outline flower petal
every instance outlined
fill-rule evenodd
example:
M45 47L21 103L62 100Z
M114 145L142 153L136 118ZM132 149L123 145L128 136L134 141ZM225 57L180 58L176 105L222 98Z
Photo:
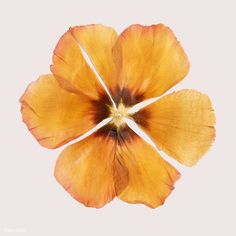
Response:
M96 24L84 26L76 26L71 29L72 34L76 40L85 50L89 56L97 71L102 78L105 82L108 87L117 82L116 81L116 68L113 60L112 49L116 42L118 37L118 35L113 28L102 25Z
M66 148L61 154L56 164L55 171L55 176L58 182L77 200L86 206L100 208L110 201L119 193L123 190L126 176L124 176L125 170L123 166L116 156L115 154L116 150L116 142L114 139L104 136L98 136L96 133L91 136Z
M180 173L173 167L163 159L161 157L152 147L135 134L130 142L126 142L124 138L124 143L118 146L118 152L120 156L128 170L129 178L129 182L127 187L120 193L119 198L129 203L142 203L152 208L155 208L163 204L166 199L173 189L174 182L180 177Z
M81 94L76 94L68 92L60 87L56 79L51 75L43 75L36 81L30 84L21 98L20 101L22 105L21 108L23 119L30 131L38 141L42 145L48 148L55 148L60 146L77 137L95 126L95 125L91 117L91 106L87 97Z
M104 91L101 85L98 81L94 73L87 63L81 52L80 47L84 48L95 66L101 77L107 82L114 78L114 69L115 67L112 60L111 50L117 38L116 32L111 28L100 25L89 25L87 26L79 26L71 28L61 37L54 51L53 64L51 67L51 71L58 80L61 86L73 92L79 91L84 93L87 95L96 99L99 95L99 91Z
M162 95L166 91L184 78L188 72L189 68L189 64L188 59L183 50L172 31L167 27L161 24L149 26L132 25L125 30L119 37L116 44L113 49L114 61L115 61L120 72L118 83L121 88L128 88L137 94L143 94L145 99Z
M161 149L181 163L190 166L194 165L210 147L215 136L215 131L214 127L215 121L215 117L211 102L208 96L197 91L193 90L180 90L182 91L172 93L162 98L156 102L141 110L149 113L149 117L147 122L149 126L140 124L154 140L160 149Z

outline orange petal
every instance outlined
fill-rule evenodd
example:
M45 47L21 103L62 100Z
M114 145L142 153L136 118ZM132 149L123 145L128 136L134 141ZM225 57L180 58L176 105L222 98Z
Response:
M76 94L68 92L60 87L56 79L51 75L45 75L40 77L37 81L30 84L23 95L20 100L22 104L21 109L23 120L26 124L31 132L40 144L48 148L55 148L77 137L95 126L90 116L91 112L90 113L91 107L88 98L80 94Z
M91 136L66 148L60 156L56 164L55 172L55 176L57 180L74 198L82 203L86 206L100 208L113 199L117 194L123 190L118 188L124 188L122 177L123 177L124 169L122 165L115 156L116 149L115 140L104 136L97 136L96 133Z
M197 91L193 90L180 90L182 91L172 93L164 97L143 109L142 112L146 111L150 114L147 122L150 126L140 124L153 139L161 149L181 163L190 166L194 165L210 147L215 136L215 131L214 127L215 121L215 117L211 102L208 96Z
M128 88L136 94L143 94L144 98L156 97L161 95L166 91L184 78L188 72L189 68L189 64L188 59L183 50L172 31L167 27L161 24L149 26L133 25L127 28L119 37L113 51L114 59L120 72L119 79L119 86L122 88Z
M113 28L101 25L97 25L93 25L81 26L72 27L71 32L76 40L85 50L88 54L97 71L102 78L105 82L108 87L117 82L116 81L116 68L113 59L112 53L112 49L118 37L117 33Z
M128 170L129 175L129 179L128 186L123 190L119 196L120 199L129 203L142 203L152 208L155 208L163 204L165 200L171 192L173 188L174 182L180 177L180 173L173 167L164 160L161 157L153 148L139 137L134 134L132 139L128 142L126 141L118 147L118 152L120 156Z
M115 31L111 28L100 25L90 25L71 28L61 37L54 51L53 64L51 67L51 71L58 80L61 86L72 92L80 91L93 98L98 98L99 92L103 90L94 73L89 66L81 53L80 46L84 48L95 66L101 77L107 82L114 78L114 65L112 59L111 50L117 37Z

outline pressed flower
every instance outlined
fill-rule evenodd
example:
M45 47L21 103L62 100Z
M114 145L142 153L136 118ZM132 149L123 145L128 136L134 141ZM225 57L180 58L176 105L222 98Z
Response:
M57 148L74 139L78 139L75 143L68 146L60 155L55 168L55 176L58 182L77 200L87 206L99 208L103 206L115 197L119 198L129 203L142 203L154 208L162 204L173 189L175 181L180 177L180 173L171 165L160 156L157 147L184 165L192 166L203 156L212 144L215 134L215 117L209 96L194 90L183 90L164 96L165 92L183 79L189 71L189 64L187 56L171 30L162 24L150 26L132 25L119 35L112 28L100 25L77 26L69 29L60 39L54 51L50 75L43 75L36 81L30 84L21 98L21 109L23 120L32 134L42 146L49 148Z

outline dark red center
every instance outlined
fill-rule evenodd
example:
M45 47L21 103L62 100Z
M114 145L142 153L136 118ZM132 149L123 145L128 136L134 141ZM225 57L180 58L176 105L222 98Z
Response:
M99 100L91 100L91 115L94 122L96 124L107 118L111 115L110 108L112 104L111 100L105 92L99 94ZM95 134L99 136L110 137L119 141L119 142L124 141L130 141L133 137L135 135L133 131L126 125L122 126L118 128L113 124L108 124L103 127L99 129ZM132 93L129 89L125 88L121 89L118 86L114 91L110 90L111 91L111 95L114 101L117 105L122 102L126 107L130 107L144 100L143 94L139 93ZM148 127L148 120L150 116L149 112L145 109L141 109L141 110L131 115L135 122L142 127Z

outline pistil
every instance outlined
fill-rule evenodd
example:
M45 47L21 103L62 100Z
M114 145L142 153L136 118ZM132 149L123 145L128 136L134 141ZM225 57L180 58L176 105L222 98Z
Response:
M120 103L117 108L111 107L110 108L111 115L109 116L113 118L112 119L111 123L112 123L117 127L119 127L125 124L125 118L128 118L129 116L128 112L127 114L128 108L125 107L123 103Z

